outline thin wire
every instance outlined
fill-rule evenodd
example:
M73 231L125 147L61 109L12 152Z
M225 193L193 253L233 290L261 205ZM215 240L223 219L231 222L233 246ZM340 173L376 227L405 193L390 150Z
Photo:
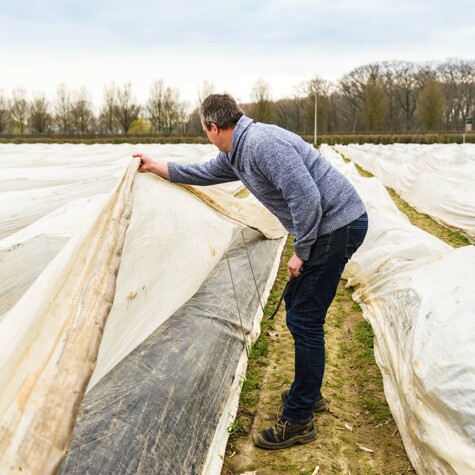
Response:
M259 303L263 313L264 315L264 308L258 286L252 264L248 250L247 244L244 235L243 230L241 230L241 234L245 248L250 266L251 271L255 285L257 294L259 299Z
M228 255L227 251L226 250L225 254L231 279L237 310L241 326L242 333L243 337L244 347L245 347L248 359L250 358L250 355L246 340L244 328L242 319L238 302L236 290L232 273Z
M204 199L198 192L198 191L191 188L187 185L183 185L179 184L179 186L187 190L199 199L205 204L216 212L244 226L252 229L262 233L258 227L253 226L248 223L241 221L235 217L225 213L224 211L218 209L209 202Z

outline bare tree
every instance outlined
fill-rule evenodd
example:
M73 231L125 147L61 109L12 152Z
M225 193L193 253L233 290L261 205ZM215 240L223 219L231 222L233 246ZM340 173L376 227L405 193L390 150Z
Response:
M251 98L253 102L252 115L255 120L261 122L271 122L273 118L273 103L271 99L271 91L268 82L261 78L259 78L254 84L251 91Z
M364 93L367 83L370 78L377 79L381 79L381 65L377 63L373 63L355 68L341 79L339 85L339 92L342 97L340 112L343 114L343 118L347 123L348 128L353 132L362 125L362 112L364 105Z
M117 118L118 95L117 86L113 82L104 87L104 95L103 104L100 113L100 122L107 132L112 133L117 133Z
M186 131L186 125L188 121L189 117L189 115L187 111L189 104L186 102L179 101L178 112L178 118L177 123L176 125L180 133L185 133Z
M334 90L328 99L329 103L328 132L339 132L341 129L341 121L338 112L338 107L337 103L338 97L337 93Z
M197 106L192 112L188 114L186 122L186 131L188 134L197 135L201 134L203 132L200 115L199 114L199 109Z
M178 90L170 87L167 87L164 92L163 101L163 129L166 134L172 134L175 128L179 123L184 114L184 109L183 104L180 103L180 94Z
M66 87L64 83L63 83L58 86L57 90L55 106L54 105L55 114L54 119L59 131L63 133L69 133L71 128L71 119L72 121L71 112L72 105L71 102L71 93Z
M73 94L73 99L71 105L71 109L70 114L73 128L77 134L84 134L89 132L93 129L95 120L92 108L92 103L88 92L85 87L81 87L78 91Z
M4 93L4 91L0 89L0 134L4 133L7 128L9 122L10 116L10 112L9 108L10 108L9 100L8 99Z
M138 119L141 108L139 104L137 104L132 92L132 87L130 83L127 83L118 91L116 113L118 123L126 135L129 131L133 122Z
M419 67L414 63L403 61L383 62L384 74L384 80L388 101L389 127L392 130L403 130L407 131L411 129L415 123L414 119L418 96L422 87L419 78Z
M185 113L186 109L184 104L180 100L180 94L179 90L174 88L165 86L162 78L152 84L149 99L147 105L147 109L150 117L150 121L156 133L172 134L176 128L180 128L183 132L184 123L186 114ZM196 128L197 123L192 126Z
M276 124L296 133L305 133L304 128L304 104L307 98L303 97L295 97L291 98L286 98L278 100L274 104L274 115Z
M475 60L466 61L453 58L447 60L437 68L437 74L444 84L446 125L456 130L460 130L465 122L466 117L470 115L475 99Z
M50 112L50 105L44 94L45 93L37 93L30 104L29 111L29 123L33 131L39 134L43 134L49 131L52 121L52 116Z
M210 95L215 93L215 88L213 83L206 81L205 81L200 89L199 89L198 93L199 103L201 104L205 98L209 96Z
M163 79L161 79L154 82L151 87L149 98L147 104L147 110L149 115L149 119L155 132L159 134L163 131L164 121L164 97L165 89Z
M357 127L358 115L363 106L363 88L364 84L363 80L359 77L358 73L354 70L342 78L339 83L339 92L341 97L340 106L340 110L344 119L347 123L350 130L354 133Z
M26 124L27 126L28 110L28 106L27 97L25 89L20 88L13 91L12 95L11 110L11 115L14 125L21 134L25 133Z

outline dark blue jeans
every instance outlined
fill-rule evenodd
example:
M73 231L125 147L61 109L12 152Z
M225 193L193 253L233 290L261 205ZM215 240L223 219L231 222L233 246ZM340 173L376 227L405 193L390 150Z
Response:
M346 226L319 237L312 247L309 259L305 262L299 277L291 279L284 296L287 314L286 321L295 343L295 376L282 414L283 418L304 424L312 419L312 408L320 392L324 373L325 359L324 325L327 311L335 295L340 278L347 262L362 243L367 233L368 219L365 212L361 217Z

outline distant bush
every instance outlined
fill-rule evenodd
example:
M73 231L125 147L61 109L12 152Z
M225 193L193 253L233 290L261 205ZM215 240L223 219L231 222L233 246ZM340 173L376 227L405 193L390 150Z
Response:
M121 144L125 143L134 144L176 144L180 143L197 144L210 144L209 140L203 136L164 136L140 134L134 135L132 134L124 135L34 135L0 135L0 143L29 144L35 143L58 144L72 143L73 144Z
M324 134L318 137L318 145L325 143L331 145L340 144L344 145L349 144L363 144L367 143L374 144L415 143L422 144L430 144L439 143L443 144L454 143L462 144L462 134L448 133L428 133L424 134L330 134ZM465 143L475 143L475 133L465 134ZM313 144L313 137L309 136L302 136L307 141Z
M59 144L70 143L97 144L120 144L124 143L137 144L209 144L208 139L201 135L173 135L169 136L149 134L105 135L19 135L0 135L0 143L14 143L18 144L25 143L55 143ZM325 143L330 145L341 144L362 144L366 143L375 144L416 143L422 144L445 143L462 143L462 133L441 133L407 134L402 133L382 134L323 134L318 136L318 145ZM475 131L465 135L465 143L475 143ZM313 144L313 135L303 135L303 139Z

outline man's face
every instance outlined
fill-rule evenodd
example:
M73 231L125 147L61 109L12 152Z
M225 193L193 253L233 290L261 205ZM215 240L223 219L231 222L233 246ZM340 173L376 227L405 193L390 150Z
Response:
M201 122L202 128L203 130L207 136L210 142L217 146L218 146L216 142L217 132L217 126L213 123L211 124L211 128L208 130L206 126L203 122Z
M227 141L229 141L227 136L226 131L221 130L213 123L211 123L211 128L208 130L205 124L201 122L203 130L206 134L210 142L216 146L221 152L230 152L230 146Z

